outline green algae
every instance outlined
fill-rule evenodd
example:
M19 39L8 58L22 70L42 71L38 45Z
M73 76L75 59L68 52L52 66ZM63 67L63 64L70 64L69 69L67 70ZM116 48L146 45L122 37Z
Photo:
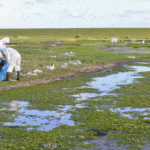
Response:
M18 128L2 127L0 129L0 134L4 136L4 138L0 139L0 144L2 149L46 149L43 144L53 144L57 145L57 149L67 150L77 147L88 148L92 144L84 144L84 141L91 141L98 138L93 130L101 130L108 131L108 136L118 140L118 144L123 145L129 145L129 149L142 149L142 145L146 144L146 141L150 139L150 125L147 120L144 120L142 115L137 115L137 120L130 119L126 117L123 117L119 114L115 112L110 112L109 107L103 107L103 105L109 105L114 107L112 108L131 107L146 108L150 106L149 92L150 90L149 85L150 79L149 81L150 74L149 72L141 74L146 78L138 79L139 82L137 83L122 86L118 89L112 92L112 94L114 93L117 95L109 95L92 97L84 101L84 108L76 108L69 111L72 115L71 120L75 121L75 126L62 125L50 131L38 131L36 128L28 131L26 127L16 127ZM77 105L76 98L69 96L75 94L87 92L99 94L102 93L95 89L87 88L87 82L89 82L93 76L86 76L84 77L79 77L63 81L58 81L50 84L34 86L28 88L24 88L16 89L8 91L1 93L0 101L10 102L12 100L25 100L30 102L31 106L29 106L29 109L47 110L54 110L58 109L58 105ZM0 111L6 114L6 118L0 117L2 122L8 121L9 117L12 112ZM126 114L135 114L132 112L126 112ZM102 74L104 75L111 74L110 72ZM83 136L83 139L79 139L78 136ZM121 69L122 72L126 70Z
M119 144L125 145L126 143L132 149L142 149L142 145L146 143L145 141L149 139L150 127L148 120L144 120L142 115L137 115L138 119L137 120L133 120L126 117L122 117L118 114L109 111L109 106L113 106L114 108L133 107L143 108L146 107L150 107L149 91L150 91L149 85L150 73L141 73L146 78L137 80L140 82L132 85L121 86L121 88L112 92L111 94L115 93L116 95L95 96L78 103L84 103L85 108L78 108L68 111L73 114L71 119L75 121L76 126L70 126L62 125L51 131L46 132L37 130L36 125L33 130L28 131L26 127L3 127L2 122L13 122L15 118L13 115L15 113L7 110L0 110L0 149L4 150L23 149L34 150L43 149L47 149L43 144L56 144L58 150L68 150L74 147L81 147L86 148L92 145L90 144L84 144L83 141L91 141L96 138L99 138L90 130L93 129L109 131L107 135L119 140ZM149 37L149 29L66 29L62 30L52 29L41 30L37 29L38 30L1 30L1 36L11 36L11 41L19 43L29 43L25 45L16 45L15 47L21 54L24 61L22 65L22 72L25 73L37 68L44 70L44 73L36 77L22 78L22 81L30 81L36 79L40 79L54 77L60 75L64 75L68 73L78 72L82 67L100 64L104 64L115 61L130 60L126 57L130 54L115 54L109 51L102 50L91 48L91 47L100 45L109 46L113 46L110 42L110 37L115 35L121 39L137 39ZM79 88L82 86L87 86L86 82L91 81L91 76L86 77L79 77L75 79L43 85L34 86L27 88L22 88L0 93L0 101L9 103L13 100L29 101L31 105L27 109L50 110L59 110L58 105L71 105L75 106L77 103L76 98L71 96L72 95L82 93L93 93L100 94L101 92L95 89L87 88ZM80 67L71 66L67 69L61 69L57 66L55 72L50 72L44 69L45 66L68 61L71 60L81 59L82 63ZM57 41L62 40L63 44L56 47L52 47L48 44L33 45L28 42ZM136 56L136 60L149 60L150 56L149 55L133 54ZM77 56L69 58L64 58L64 52L75 52ZM17 84L14 82L1 82L0 85L4 87ZM139 47L143 47L150 46L147 44L143 45L139 44L129 44L126 46ZM8 106L0 103L0 109ZM49 58L52 55L57 55L56 59ZM103 76L111 74L112 72L107 73L103 73ZM51 48L53 50L53 54L48 53ZM127 71L124 67L119 71ZM82 135L84 139L76 138ZM132 112L125 112L131 115ZM101 41L105 39L107 40L105 42ZM75 37L79 34L78 38ZM146 64L145 66L150 66Z
M76 128L72 127L72 128L66 126L62 126L50 132L36 131L34 130L30 131L26 131L22 128L13 129L7 128L7 132L5 128L2 128L0 131L3 136L4 134L6 138L0 140L1 142L1 148L6 149L19 149L23 147L26 149L35 149L33 150L40 149L47 149L45 148L44 148L44 144L55 144L57 145L57 149L63 149L61 150L69 149L75 146L86 147L84 148L88 147L88 145L84 145L83 142L85 139L89 140L91 140L90 136L92 136L92 134L87 132L77 131L76 132ZM85 137L86 138L83 140L76 137L80 135L81 135Z

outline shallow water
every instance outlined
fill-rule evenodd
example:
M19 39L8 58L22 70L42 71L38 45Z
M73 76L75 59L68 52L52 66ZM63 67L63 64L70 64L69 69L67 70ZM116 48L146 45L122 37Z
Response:
M5 102L5 107L0 110L0 111L7 110L14 113L10 114L15 118L13 122L3 122L4 127L5 126L22 126L27 127L28 130L34 129L46 131L53 130L53 129L62 125L75 126L76 124L74 120L72 120L72 114L71 112L76 110L77 108L80 109L84 108L89 103L85 100L92 101L97 100L97 96L99 98L108 95L118 95L113 91L120 88L121 88L122 85L127 85L132 84L139 81L136 79L143 78L140 74L141 73L150 71L150 67L145 66L145 63L141 62L143 63L138 62L140 66L135 65L137 64L131 66L127 64L123 66L125 68L129 70L127 71L120 71L116 72L116 70L108 73L107 75L106 71L104 76L102 76L102 73L97 75L90 76L88 80L84 86L82 85L78 87L73 87L73 89L71 90L78 89L83 89L90 88L94 90L98 90L99 92L98 93L94 92L85 92L81 91L81 93L68 94L68 96L74 98L74 105L69 104L63 105L57 105L57 110L43 110L43 111L36 109L29 109L30 103L27 101L22 101L14 100L8 103ZM131 119L137 119L136 115L134 114L141 114L145 116L149 115L150 108L134 108L130 107L120 108L113 108L113 106L109 105L100 105L104 108L108 108L110 111L115 112L119 114L124 117L127 117ZM64 93L71 89L71 88L67 86L66 88L65 85L62 89ZM46 105L45 102L44 104L40 104L42 105ZM146 63L146 64L150 64L150 63ZM131 113L126 113L129 112Z
M99 95L102 96L107 95L114 90L118 89L122 85L126 85L131 84L138 78L143 78L137 73L150 71L150 67L142 66L127 66L127 68L132 70L134 71L120 72L119 72L115 74L107 75L109 76L99 77L93 78L93 81L89 82L88 85L88 86L92 88L97 89L101 92L103 92Z
M106 76L102 77L99 77L93 78L93 81L89 82L88 85L93 88L98 89L98 90L103 93L99 94L99 96L111 95L115 95L115 93L110 93L113 92L115 90L120 88L121 87L119 86L132 84L137 82L139 81L135 79L143 78L139 73L145 72L149 72L150 71L150 67L144 66L138 66L134 65L134 66L123 65L127 68L132 71L122 72L120 72ZM136 115L140 114L146 116L143 118L148 119L150 119L149 117L145 117L150 114L150 108L134 108L130 107L122 108L113 108L113 106L109 105L108 107L104 105L104 106L102 105L103 108L109 108L110 111L115 112L119 114L124 117L127 117L131 119L137 119ZM137 63L142 65L149 64L150 64L150 63L146 62L137 62Z
M78 101L90 100L88 99L91 98L98 96L98 94L96 93L79 93L81 94L71 95L76 98L77 102Z
M29 127L27 128L28 130L35 129L44 131L48 131L53 129L59 126L64 125L74 126L75 124L73 120L71 120L71 118L72 114L67 112L77 108L84 108L85 106L85 104L77 104L73 106L71 105L64 105L66 106L59 105L57 109L59 110L52 111L46 110L42 111L34 109L28 109L28 106L30 106L29 102L23 101L13 101L8 104L8 108L6 107L0 110L8 110L14 112L11 117L15 116L15 118L14 122L4 122L3 125L6 126L13 127L20 126Z
M75 125L73 121L71 119L70 121L71 115L72 114L66 112L72 108L73 107L66 105L68 106L58 106L60 107L59 111L51 111L47 110L43 111L35 110L30 110L26 107L30 106L28 102L18 101L13 101L8 105L11 106L7 109L10 111L14 111L12 112L17 113L19 114L14 114L17 116L14 121L15 122L4 122L4 126L29 126L28 130L36 128L36 129L46 131L51 130L63 124L70 125L70 126L74 126Z
M146 116L150 114L150 108L136 108L130 107L126 107L124 108L111 108L110 110L113 112L115 112L119 114L124 117L127 117L131 119L139 119L134 115L139 115ZM146 117L143 118L148 119L150 119L150 118Z

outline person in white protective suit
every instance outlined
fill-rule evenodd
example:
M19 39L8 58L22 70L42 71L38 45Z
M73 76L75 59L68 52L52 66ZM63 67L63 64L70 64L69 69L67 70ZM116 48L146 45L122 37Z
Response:
M9 65L6 76L6 81L9 81L10 79L10 72L11 74L14 69L15 69L15 70L17 73L17 79L15 80L20 80L20 74L21 66L20 68L21 64L21 57L20 53L15 50L15 49L8 47L5 46L9 43L10 43L10 40L7 36L5 39L4 37L1 41L0 39L0 56L2 59L2 55L3 53L6 57L6 59Z

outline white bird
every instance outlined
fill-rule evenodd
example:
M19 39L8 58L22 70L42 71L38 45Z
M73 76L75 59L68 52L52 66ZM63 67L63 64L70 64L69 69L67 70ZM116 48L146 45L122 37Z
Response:
M55 68L54 64L51 66L46 66L46 69L50 70L54 70Z
M143 39L142 44L145 44L145 41Z
M68 67L68 63L64 62L65 63L61 63L60 66L62 68L67 68Z
M79 60L71 61L69 57L69 64L75 65L79 65L83 63Z
M56 58L58 56L49 56L52 58Z
M135 59L137 57L133 56L126 56L131 59Z
M36 69L32 72L35 73L42 73L44 71L37 69Z

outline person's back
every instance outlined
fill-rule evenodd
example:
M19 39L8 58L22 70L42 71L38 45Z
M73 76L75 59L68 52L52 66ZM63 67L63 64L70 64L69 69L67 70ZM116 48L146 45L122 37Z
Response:
M21 64L21 56L19 52L18 53L15 49L8 47L7 49L6 45L10 42L10 40L7 36L5 39L4 37L1 41L0 39L0 50L6 57L7 61L9 65L7 72L6 80L9 81L9 73L13 73L12 72L14 68L17 73L17 80L20 80L20 74L21 66L20 68Z
M19 52L12 48L9 47L4 50L3 51L3 52L7 59L8 63L10 63L10 65L13 63L17 62L15 61L19 59L21 62L21 56Z
M15 50L16 49L10 48L6 48L4 49L3 49L2 53L3 51L3 53L6 57L7 61L9 65L7 72L6 80L9 81L10 79L9 74L13 72L14 68L17 73L17 80L20 80L20 74L21 66L20 68L21 64L21 57L20 53Z

